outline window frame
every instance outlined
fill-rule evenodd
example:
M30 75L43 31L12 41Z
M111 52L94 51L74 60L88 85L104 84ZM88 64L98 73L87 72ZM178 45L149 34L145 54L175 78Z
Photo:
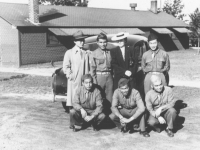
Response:
M61 44L57 37L54 33L47 31L46 34L46 47L56 47L63 46L63 44ZM50 43L51 38L50 40L49 37L49 36L54 36L54 38L59 42L54 44Z

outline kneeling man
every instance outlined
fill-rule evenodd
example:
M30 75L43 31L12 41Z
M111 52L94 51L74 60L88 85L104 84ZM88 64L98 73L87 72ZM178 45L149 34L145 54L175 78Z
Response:
M155 75L152 75L151 79L152 89L148 92L147 93L145 99L147 108L150 113L150 115L148 121L149 125L153 127L157 132L160 132L161 131L159 125L160 124L167 124L166 132L169 137L173 137L174 135L173 131L175 118L176 118L177 114L176 110L173 108L175 103L175 101L171 88L166 86L163 86L162 81L160 77Z
M102 113L103 106L102 104L103 100L99 89L97 89L93 83L93 79L91 75L89 74L87 74L82 76L82 86L78 88L75 94L72 105L73 105L73 109L70 110L70 128L75 132L78 130L75 128L75 124L78 125L82 125L82 126L81 130L86 124L92 124L94 132L95 130L96 132L99 128L99 125L103 120L105 118L105 114Z
M116 124L117 127L121 129L122 132L127 132L130 128L130 130L134 130L134 126L139 123L140 131L141 134L145 137L149 137L150 135L146 132L145 127L145 121L144 117L145 107L140 95L138 91L134 89L131 89L130 86L129 80L125 78L121 78L118 83L118 87L114 92L112 103L112 108L111 106L112 114L111 113L109 117L110 117L112 121Z

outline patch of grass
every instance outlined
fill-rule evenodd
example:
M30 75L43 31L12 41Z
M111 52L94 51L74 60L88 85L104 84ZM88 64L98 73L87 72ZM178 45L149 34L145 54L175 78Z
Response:
M13 79L18 78L22 78L28 75L23 74L8 72L0 72L0 81Z
M50 94L52 90L51 89L51 77L37 76L33 76L29 75L23 78L16 78L12 80L1 81L0 84L0 91L2 91L2 93L10 93L27 94L42 94L40 95L46 94Z
M196 50L190 49L186 50L184 50L168 52L170 58L171 68L169 72L170 77L181 80L191 80L195 81L196 80L200 81L200 55L196 55Z

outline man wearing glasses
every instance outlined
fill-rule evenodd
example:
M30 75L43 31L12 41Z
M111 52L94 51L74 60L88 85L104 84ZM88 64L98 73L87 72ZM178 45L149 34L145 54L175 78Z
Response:
M130 130L129 134L130 133L133 132L135 128L136 127L134 126L139 124L140 134L141 134L145 137L149 137L150 135L146 132L145 125L145 121L144 117L145 107L140 95L138 91L130 88L130 84L129 80L125 78L121 78L118 83L118 87L115 91L113 95L112 108L111 106L112 114L111 113L109 117L115 123L117 127L121 129L121 132L125 132L124 133Z

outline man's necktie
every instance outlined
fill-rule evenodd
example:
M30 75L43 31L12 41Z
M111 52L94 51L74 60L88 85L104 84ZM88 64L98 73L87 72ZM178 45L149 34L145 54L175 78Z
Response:
M89 98L89 91L86 91L85 97L86 95L86 100L90 99Z
M152 54L152 59L154 59L155 55L154 51Z
M107 65L108 61L107 63L107 57L106 53L107 53L105 49L104 54L106 66L107 68L108 64Z
M158 97L159 103L162 104L163 103L162 94L159 94Z
M83 54L82 49L80 49L79 53L80 53L81 58L82 60L82 56Z

